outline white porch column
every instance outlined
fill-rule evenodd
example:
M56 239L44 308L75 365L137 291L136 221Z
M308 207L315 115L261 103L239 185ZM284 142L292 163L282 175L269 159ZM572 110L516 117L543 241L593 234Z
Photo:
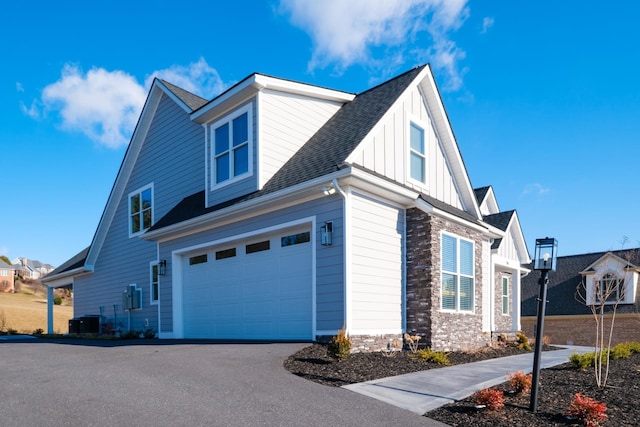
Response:
M519 331L521 330L521 276L521 271L519 268L514 271L513 275L512 286L512 330Z
M47 334L53 334L54 332L53 310L54 300L54 288L48 286L47 289Z

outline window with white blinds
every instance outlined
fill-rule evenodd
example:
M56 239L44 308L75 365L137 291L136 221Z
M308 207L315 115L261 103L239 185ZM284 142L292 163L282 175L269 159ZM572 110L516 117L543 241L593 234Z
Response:
M441 261L442 277L441 300L441 308L445 310L473 312L474 308L474 246L473 242L451 235L446 234L442 234L442 246Z

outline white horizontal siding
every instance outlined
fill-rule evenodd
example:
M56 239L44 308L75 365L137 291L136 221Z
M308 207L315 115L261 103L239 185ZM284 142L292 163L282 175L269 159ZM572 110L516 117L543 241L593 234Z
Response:
M389 178L420 191L459 209L463 209L455 182L422 96L417 88L413 88L396 106L389 114L384 122L378 124L373 135L364 140L356 152L354 162ZM412 119L416 124L424 128L427 160L427 184L421 185L408 179L408 134L409 124Z
M264 185L282 166L288 160L332 117L342 105L335 102L269 90L264 90L259 94L260 134L260 139L259 143L261 159L260 186Z
M382 334L391 331L401 332L402 326L403 265L404 223L404 215L401 209L380 202L354 192L352 198L352 223L351 315L352 323L349 330L353 333Z

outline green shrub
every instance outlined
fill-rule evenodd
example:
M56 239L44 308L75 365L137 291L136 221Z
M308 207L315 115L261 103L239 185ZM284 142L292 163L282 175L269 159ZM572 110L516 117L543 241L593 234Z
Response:
M488 409L492 410L496 410L501 409L504 405L504 395L502 391L495 389L489 388L477 391L473 396L474 401L478 405L485 405Z
M570 356L569 361L574 368L581 369L585 369L589 367L593 367L595 364L595 359L596 357L595 352L589 352L582 354L575 352ZM602 356L604 360L604 353Z
M42 328L38 328L34 330L32 335L37 335L35 336L42 335L44 334L44 330Z
M601 421L603 421L607 418L606 411L607 411L606 404L585 396L580 393L577 393L571 402L566 414L583 422L587 426L597 427L601 425Z
M518 349L520 349L529 351L533 350L530 344L527 336L523 333L519 331L516 335L516 341L515 343Z
M451 364L446 353L438 351L435 351L430 348L426 348L424 349L419 349L416 353L411 356L417 359L425 360L429 362L434 363L441 365L447 366Z
M613 360L622 359L626 359L630 357L633 353L632 348L628 343L620 343L610 349L610 355Z
M142 333L141 331L133 330L129 330L129 331L122 333L120 337L122 339L135 339L139 338Z
M143 335L145 339L151 339L155 338L156 335L154 330L152 328L148 328L143 331Z
M18 335L18 331L14 329L10 328L8 328L7 331L7 335Z
M58 296L54 297L54 304L57 305L61 305L63 300L62 298L63 297Z
M343 328L339 330L337 335L332 338L327 348L328 355L336 359L341 360L347 359L350 355L351 351L351 341L349 337L346 333L344 326Z

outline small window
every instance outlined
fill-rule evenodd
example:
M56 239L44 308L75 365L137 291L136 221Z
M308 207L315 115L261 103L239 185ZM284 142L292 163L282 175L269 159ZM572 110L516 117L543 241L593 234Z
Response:
M152 186L151 185L129 194L129 211L130 235L135 235L143 232L152 226L153 216L153 195Z
M270 248L270 242L271 241L267 240L265 241L246 245L245 249L246 253L247 254L248 254L269 250Z
M310 232L304 232L281 237L281 247L284 247L298 244L305 243L310 241Z
M157 303L159 299L159 268L158 264L154 264L151 268L151 303Z
M597 294L597 300L600 302L610 302L612 303L624 300L624 279L618 279L616 275L612 274L605 274L601 279L597 281L597 286L596 290Z
M505 276L503 277L502 278L502 314L504 315L508 315L509 313L509 278Z
M194 256L189 258L189 265L195 265L204 263L208 262L208 258L207 254L201 254L203 255Z
M424 129L411 122L410 129L410 151L409 156L410 178L421 183L426 183L426 153L424 133Z
M217 251L215 255L216 260L220 260L228 258L235 257L236 255L236 248L231 248L225 250Z

